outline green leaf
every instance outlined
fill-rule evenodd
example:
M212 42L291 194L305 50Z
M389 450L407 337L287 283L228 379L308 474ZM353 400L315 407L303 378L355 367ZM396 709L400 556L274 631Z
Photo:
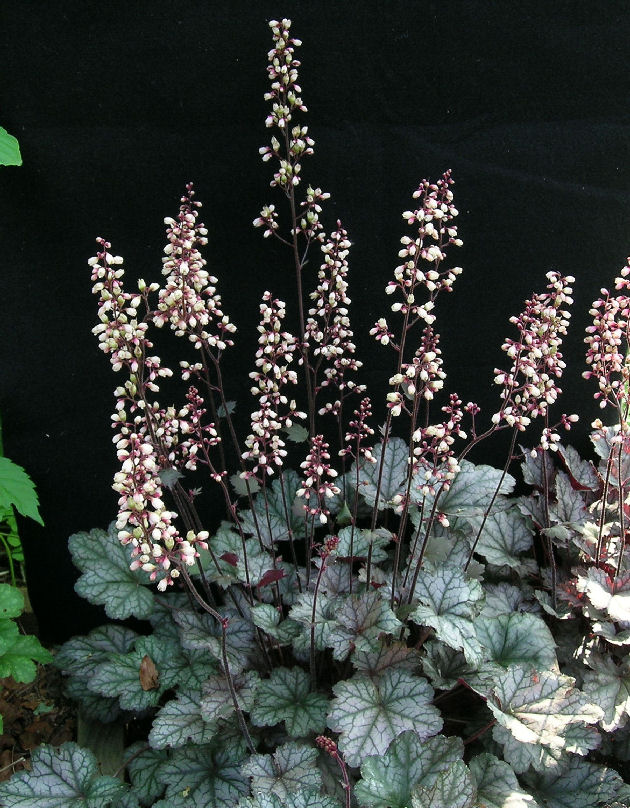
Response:
M504 581L494 584L484 584L485 601L483 607L480 613L481 616L494 617L501 614L509 614L513 612L519 612L531 610L531 604L527 603L524 591L520 588L512 585Z
M614 770L582 760L578 757L573 757L569 762L567 767L559 772L555 771L525 776L525 784L546 808L595 808L611 802L623 784L620 776Z
M355 646L358 636L367 640L376 640L382 635L389 635L399 632L405 625L399 621L389 606L381 597L377 591L372 591L348 597L344 600L337 612L337 621L331 628L326 644L333 649L333 657L340 661L344 660Z
M0 785L0 800L4 805L22 808L108 808L117 804L127 788L118 778L99 776L96 758L89 750L83 749L73 743L65 743L58 750L46 744L33 749L30 771L22 771Z
M387 442L384 455L382 442L375 446L372 453L377 463L370 463L363 461L359 464L359 490L367 503L372 506L375 504L382 457L383 457L382 467L383 465L378 507L379 511L387 507L393 507L391 501L395 495L401 492L407 476L408 466L409 449L405 441L397 437L390 437ZM356 473L356 460L350 472L351 476Z
M307 429L301 425L294 423L291 427L284 429L284 431L288 439L295 443L301 443L305 442L308 438L309 434Z
M270 547L273 542L288 540L290 535L289 528L295 538L303 537L305 528L303 516L293 512L293 505L297 491L301 486L300 477L292 470L287 470L282 473L281 478L275 479L270 487L266 488L265 493L261 492L254 498L254 510L262 540L265 546ZM256 523L250 509L241 513L241 523L244 531L253 535L257 535ZM285 501L289 519L287 524L287 514L285 510Z
M125 619L132 616L142 619L148 618L154 608L154 596L151 590L145 586L139 574L130 569L130 552L118 542L116 529L112 526L108 532L96 529L89 532L82 532L70 536L68 544L74 563L83 572L75 584L75 591L89 602L98 605L104 605L106 613L111 619Z
M106 724L117 720L122 714L117 697L106 698L87 689L86 680L78 677L72 677L64 684L64 692L67 697L78 704L82 715L86 718Z
M318 755L318 749L301 744L291 742L278 747L273 755L264 755L260 754L252 755L242 767L242 773L251 778L251 788L254 793L261 791L265 793L273 792L281 798L284 804L290 795L302 788L309 789L318 789L321 785L321 775L316 763Z
M35 662L46 664L51 662L53 658L49 651L43 648L37 638L32 635L21 635L16 624L3 621L0 624L0 678L11 677L18 682L30 682L34 680L37 672Z
M461 570L451 566L441 566L434 574L423 569L418 578L416 596L421 604L410 614L410 619L421 625L434 628L439 639L447 645L457 650L463 650L469 664L478 664L483 659L482 650L477 638L472 620L475 615L475 605L483 596L483 589L477 580L467 578Z
M528 666L515 665L496 677L494 686L487 693L487 704L498 722L512 733L516 739L524 743L542 743L552 747L564 747L563 731L572 723L595 723L603 716L603 710L590 702L587 696L574 687L575 679L550 671L535 672ZM473 685L482 695L486 694Z
M521 554L527 552L532 546L533 529L531 520L527 519L515 508L490 514L484 525L475 551L485 557L488 562L500 566L506 565L517 570L522 566ZM473 529L473 537L477 536L483 520L482 516L468 516L467 520Z
M328 701L323 694L310 692L310 683L308 674L300 668L289 669L284 667L280 667L273 670L269 679L261 680L256 696L256 701L249 715L254 726L273 726L284 721L288 735L294 738L304 737L311 732L322 732L325 726L325 719Z
M149 734L149 742L152 748L156 749L175 748L184 746L189 742L201 745L210 742L216 734L216 723L205 721L201 713L199 692L189 692L187 693L178 693L176 698L169 701L160 709L153 721L152 728Z
M433 696L433 690L426 679L399 668L388 668L377 680L363 674L358 674L348 680L339 682L332 688L335 695L328 717L328 724L331 730L340 733L339 746L350 766L359 766L368 755L383 755L391 741L407 729L414 729L423 740L438 733L443 723L438 710L430 703Z
M145 742L137 742L125 750L124 759L130 761L127 766L131 783L132 792L137 796L142 805L150 806L164 792L164 786L158 779L158 774L162 763L168 759L168 755L166 751L147 748Z
M413 788L419 784L429 787L435 783L441 773L447 771L457 761L461 759L463 752L463 744L459 738L450 738L440 735L423 740L415 731L405 731L394 740L382 756L367 756L361 765L361 778L355 786L355 794L360 805L372 808L408 808Z
M630 711L630 660L626 657L620 666L616 665L611 657L600 657L593 654L588 658L588 663L594 670L588 672L584 675L583 690L590 698L604 710L604 715L599 724L607 731L613 731L626 724Z
M34 484L24 469L7 458L0 456L0 507L7 508L13 505L22 516L29 517L43 526L43 521L38 511L39 504ZM4 131L0 127L0 133Z
M423 785L416 786L412 793L412 808L470 808L475 800L475 788L472 777L465 763L461 760L456 760L449 768L438 775L433 784L429 786Z
M8 133L4 128L0 127L0 165L11 166L22 166L22 159L17 139Z
M19 617L24 608L24 597L22 593L17 587L4 583L0 585L0 619L7 619Z
M210 722L222 718L228 718L235 710L234 704L227 677L223 675L210 676L203 684L200 706L201 714L205 721ZM256 671L247 671L232 677L232 682L239 707L246 712L250 710L254 701L260 678Z
M169 760L163 763L158 770L158 780L166 786L165 799L156 804L155 808L210 808L233 808L239 798L249 792L248 780L240 772L245 749L232 743L226 747L214 745L190 746L174 750Z
M500 614L495 617L479 617L475 622L477 637L486 652L486 657L506 668L512 665L517 664L539 669L552 668L556 665L555 642L549 629L542 619L535 614L513 612L509 614Z
M538 808L538 804L531 795L522 790L516 777L509 765L490 754L484 753L472 758L469 767L477 788L476 806L484 806L484 808Z

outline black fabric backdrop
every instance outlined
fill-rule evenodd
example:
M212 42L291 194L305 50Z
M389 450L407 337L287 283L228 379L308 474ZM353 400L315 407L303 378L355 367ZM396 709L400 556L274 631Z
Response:
M205 256L219 280L225 308L239 327L239 342L226 361L230 398L239 398L242 430L251 409L246 374L253 362L259 297L266 288L290 301L293 280L289 258L250 226L264 202L282 202L269 187L270 167L259 162L258 147L266 143L266 55L271 43L268 19L291 16L294 35L302 39L300 78L317 155L304 164L304 177L333 195L322 217L328 229L339 217L350 234L352 318L366 381L381 402L393 359L366 334L375 320L389 309L383 290L397 262L398 239L406 230L400 216L420 180L452 168L463 248L452 257L465 271L438 310L449 388L480 402L488 416L498 407L491 369L504 361L499 345L511 331L508 321L551 269L576 276L573 330L565 346L569 364L561 410L579 410L583 419L570 441L588 450L588 423L599 414L589 384L580 379L587 311L600 286L609 285L630 251L629 135L627 50L630 17L627 3L555 2L304 2L266 3L153 0L144 3L25 2L0 8L0 39L3 55L0 124L19 138L25 165L0 169L0 220L2 224L2 315L0 319L0 402L7 454L28 469L38 487L46 528L22 522L30 592L45 639L61 640L102 620L102 613L76 598L66 542L69 533L107 524L115 515L116 496L110 486L115 467L109 418L117 380L91 334L96 312L86 259L94 253L94 237L104 235L125 258L128 276L159 280L165 215L175 215L186 182L194 180L211 240ZM484 449L484 459L501 465L503 448L500 440ZM208 523L221 517L210 498Z

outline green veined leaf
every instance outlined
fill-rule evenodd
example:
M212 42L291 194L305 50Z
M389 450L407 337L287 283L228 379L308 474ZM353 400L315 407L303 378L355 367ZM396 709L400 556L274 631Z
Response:
M586 576L579 575L577 585L578 592L584 592L592 605L599 610L606 610L611 619L616 622L630 622L630 573L626 573L613 579L602 569L592 567L587 570Z
M389 667L400 667L413 672L418 670L421 659L420 653L401 642L386 641L387 639L364 642L357 638L356 647L352 655L352 662L356 670L370 672L373 676L379 675Z
M129 652L139 635L128 627L111 624L107 624L92 630L87 636L78 636L72 638L62 645L55 655L54 665L66 674L86 679L91 677L96 667L111 654L125 654Z
M376 640L382 635L389 635L399 632L405 626L397 618L389 606L381 597L377 591L373 591L347 597L341 604L338 610L336 623L332 625L326 644L333 649L333 655L336 660L342 660L346 658L355 645L358 636L368 640Z
M11 166L22 166L22 159L17 139L12 135L7 132L4 128L0 127L0 165Z
M592 654L587 663L595 669L587 672L584 677L583 690L590 698L604 710L604 715L599 724L607 731L612 731L626 724L630 710L630 663L627 657L619 667L611 657L600 657Z
M125 750L124 759L130 761L127 766L131 783L132 792L137 796L142 805L152 805L155 800L163 794L164 786L158 779L158 773L161 766L168 758L168 752L161 750L147 748L145 742L137 742Z
M182 747L188 743L203 745L210 742L216 734L216 723L205 721L201 713L200 702L201 694L198 692L178 693L176 698L169 701L160 709L154 718L152 728L149 734L149 742L152 748L159 749Z
M254 793L261 791L265 793L273 792L281 798L284 805L290 795L301 789L319 789L321 782L321 774L316 764L318 753L317 748L291 742L278 747L273 755L252 755L242 767L242 773L251 778L251 788Z
M273 542L289 540L289 527L295 539L304 536L304 519L293 512L293 504L295 500L297 491L301 486L300 477L292 470L287 470L282 473L281 479L275 479L265 492L258 493L254 500L254 509L262 540L266 547L270 547ZM241 525L246 532L256 536L257 532L256 523L250 509L241 513ZM289 519L288 524L285 508L285 501Z
M423 740L415 731L405 731L392 741L384 755L366 757L361 765L361 778L355 786L355 794L360 805L370 808L409 808L412 790L420 783L429 788L434 784L441 773L446 771L463 756L463 742L458 738L449 738L439 735Z
M476 635L472 619L475 614L475 603L483 597L483 589L477 580L467 578L461 570L451 566L442 566L434 573L422 570L418 578L416 596L421 604L410 614L410 619L419 624L434 628L439 639L447 645L457 650L462 650L470 664L478 664L482 659L482 650Z
M509 614L500 614L494 617L480 617L475 621L476 635L484 650L486 657L505 667L516 664L539 669L552 668L556 665L555 642L549 629L541 618L534 614L513 612Z
M187 746L173 751L169 760L160 765L157 776L166 787L165 798L153 807L173 808L233 808L239 798L248 793L249 789L247 778L240 771L245 752L244 746L231 742L226 746L209 745L199 746Z
M499 494L493 504L494 511L505 509L509 503L502 495L510 494L514 489L516 481L509 473L504 476L502 471L486 465L475 465L465 460L460 463L460 470L456 475L449 489L443 493L439 500L439 511L451 517L483 515L491 503L495 493L500 483ZM427 504L432 504L433 498L427 498ZM422 497L417 501L422 504Z
M341 808L340 803L336 800L329 796L321 796L318 789L301 789L293 793L282 799L274 793L257 792L254 797L246 797L239 802L237 808Z
M338 532L339 543L336 554L339 560L349 559L351 555L351 538L352 540L352 556L356 559L367 559L370 546L372 547L372 563L379 564L387 558L387 547L392 539L392 533L382 528L373 531L366 529L360 529L347 526Z
M117 803L128 787L115 777L99 775L96 758L89 750L80 748L76 743L65 743L58 750L46 744L33 749L30 771L19 772L8 781L0 784L0 800L4 805L25 808L103 808Z
M180 649L170 647L150 636L138 638L134 650L126 654L110 654L104 662L100 663L87 683L88 690L106 697L118 697L121 709L138 712L157 705L163 692L175 683L166 681L161 669L164 662ZM140 671L145 657L149 657L157 670L158 678L155 687L145 690L141 680Z
M559 771L528 775L524 779L526 785L546 808L597 808L611 802L623 784L621 777L612 769L585 761L578 757L572 757L566 768Z
M310 692L310 682L308 674L300 668L289 669L280 666L272 671L270 678L261 681L258 687L255 703L249 715L254 726L272 726L284 721L288 735L294 738L306 736L311 732L322 732L325 726L325 719L328 701L323 694Z
M545 771L558 770L566 766L573 754L579 754L586 757L588 752L599 747L601 742L601 737L595 726L583 724L571 724L562 730L561 735L563 746L552 747L542 744L525 743L518 740L503 726L496 724L492 730L492 738L502 747L503 758L512 768L516 774L521 774L532 768L537 771Z
M34 484L22 467L14 463L6 457L0 456L0 505L4 508L14 506L21 515L32 519L42 525L44 524L39 512L39 504ZM0 128L0 132L5 131Z
M533 797L522 789L514 773L508 764L488 753L483 753L471 759L469 767L477 788L476 806L484 806L484 808L540 808Z
M384 456L378 507L379 511L387 507L393 507L391 501L396 494L401 493L405 481L407 477L409 449L405 441L397 437L390 437L386 445ZM383 448L382 442L375 446L372 453L377 463L360 462L359 471L359 490L367 503L371 506L375 505ZM351 477L355 472L356 461L350 472Z
M222 718L228 718L235 710L231 691L226 675L216 675L207 678L202 687L202 695L200 707L201 714L206 721L210 722ZM239 707L244 711L249 711L253 705L260 678L256 671L247 671L232 677L232 682Z
M69 537L68 545L75 564L82 573L75 585L76 592L91 603L104 606L107 615L112 619L125 619L132 616L142 619L148 618L154 607L154 594L145 584L149 582L146 573L143 577L130 569L130 551L121 545L117 537L117 530L112 526L109 531L95 530L75 534Z
M335 695L328 717L328 725L334 731L340 733L339 747L349 765L358 766L370 755L382 755L393 739L406 730L414 729L422 739L439 733L443 723L438 710L430 703L433 696L433 690L426 680L400 668L388 668L377 680L359 673L350 679L338 683L332 688Z
M468 681L468 677L475 669L466 662L463 652L455 650L437 641L429 641L424 644L423 649L425 653L422 663L424 673L430 680L434 688L442 690L449 690L457 685L460 678Z
M485 557L489 563L499 566L507 565L512 568L518 569L522 566L521 554L526 552L531 548L533 539L533 528L530 520L526 519L515 507L508 510L496 512L489 515L484 525L475 551ZM482 516L471 516L466 518L471 526L473 538L478 535L483 520Z
M290 644L295 637L301 632L302 628L296 621L289 618L281 621L281 617L276 607L271 604L263 603L259 603L251 609L251 615L253 623L279 642L281 645Z
M510 730L516 739L524 743L542 743L552 747L561 747L565 744L561 734L570 723L595 723L602 717L603 711L598 706L591 704L587 696L574 687L575 682L572 678L550 671L534 671L529 667L514 665L496 678L494 687L487 694L487 703L498 723Z
M422 784L415 787L412 793L412 808L470 808L475 800L475 788L472 777L463 760L457 760L447 769L439 773L434 782L429 786Z

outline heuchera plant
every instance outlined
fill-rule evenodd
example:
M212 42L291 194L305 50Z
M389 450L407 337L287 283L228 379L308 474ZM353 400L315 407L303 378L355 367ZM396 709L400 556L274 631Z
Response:
M92 754L72 744L35 752L30 773L21 773L0 788L3 805L288 808L482 808L581 808L627 804L630 791L617 771L630 757L630 565L627 552L629 510L628 265L593 305L585 377L595 379L599 404L613 409L615 426L593 425L597 464L583 460L559 438L578 416L551 417L565 366L561 351L569 320L573 278L550 271L546 288L529 299L504 344L505 366L495 371L498 407L489 417L444 390L446 379L436 327L436 302L463 271L449 262L459 245L451 172L416 189L395 271L387 287L393 317L379 319L370 331L393 366L386 406L372 402L361 383L349 315L348 281L350 242L341 222L327 235L319 218L328 194L302 182L302 166L315 144L297 116L304 111L289 20L272 21L273 47L269 55L271 142L260 153L275 168L271 184L287 204L288 224L273 203L264 207L254 226L285 245L296 275L298 334L288 333L285 303L266 290L261 301L258 346L251 373L251 432L240 441L222 368L237 331L200 253L208 240L190 184L176 218L168 218L163 283L140 281L136 293L124 289L122 261L103 238L91 263L100 321L94 332L120 378L113 421L120 471L114 476L120 512L110 529L72 535L69 548L81 573L76 590L118 622L132 616L148 622L144 633L113 622L65 644L55 658L84 714L102 721L146 719L149 741L132 744L125 757L129 783L100 775ZM157 396L162 378L173 375L153 350L150 326L169 328L192 347L179 371L188 388L182 404L163 407ZM227 518L212 536L197 516L197 471L222 492ZM469 463L468 452L500 430L510 430L511 446L503 469ZM515 496L510 464L518 458L530 495ZM519 445L532 420L538 423L530 449ZM307 255L319 255L317 276L306 268ZM286 466L296 454L298 471Z

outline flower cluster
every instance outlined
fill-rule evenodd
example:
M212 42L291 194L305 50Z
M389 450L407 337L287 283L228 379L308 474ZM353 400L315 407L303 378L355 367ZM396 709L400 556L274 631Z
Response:
M211 351L220 352L233 343L229 336L237 330L221 309L221 297L216 290L217 279L205 270L206 261L202 257L198 248L207 244L207 231L203 224L197 222L198 213L201 203L194 200L193 186L191 182L186 186L187 194L181 198L180 212L176 220L166 217L168 243L164 250L166 256L163 260L163 273L167 278L165 286L159 290L157 310L153 318L155 325L161 328L167 321L178 336L187 336L196 349L204 347Z
M351 302L347 294L348 254L350 244L346 232L337 221L337 230L331 234L321 248L325 262L319 268L317 288L309 295L314 304L309 310L305 330L305 342L312 347L312 356L327 363L324 369L324 378L315 390L331 386L337 388L343 397L348 391L363 392L364 388L345 378L346 371L357 371L363 364L354 357L356 349L348 315L348 307ZM331 412L335 415L339 414L342 401L338 400L327 404L319 413Z
M314 142L308 135L308 127L297 125L288 130L295 110L305 112L306 108L300 96L301 88L297 83L299 62L294 56L295 48L301 45L300 40L290 38L290 20L284 19L280 21L273 20L269 22L273 35L274 47L268 54L268 74L271 81L271 90L265 94L265 100L272 102L272 109L266 120L266 127L279 129L288 149L284 157L281 144L275 136L271 138L271 146L262 147L259 151L264 162L275 156L279 162L279 166L274 175L271 185L286 190L299 185L301 168L300 159L313 153Z
M92 267L93 292L100 297L99 313L100 323L92 331L98 335L101 349L109 356L114 370L128 369L129 379L115 390L117 401L112 426L118 430L114 440L121 470L115 474L113 488L119 493L117 526L121 543L133 545L133 568L141 567L155 579L160 569L167 571L157 585L163 591L179 574L173 563L193 564L197 553L196 546L204 547L208 533L190 533L183 540L173 523L178 514L165 507L160 472L174 464L179 436L179 421L174 408L163 409L147 400L147 392L158 392L157 378L171 375L170 369L162 367L159 357L146 355L153 346L146 336L148 325L145 321L138 322L138 309L143 300L148 309L148 292L156 290L157 285L147 286L139 280L139 294L124 292L122 258L109 254L111 245L102 239L96 239L102 250L88 262Z
M461 407L462 401L453 393L448 404L441 409L449 417L444 422L417 429L413 435L413 470L416 487L426 496L436 494L437 489L447 490L460 468L452 448L456 438L466 439L467 435L461 427L464 412Z
M306 498L306 503L303 507L306 513L313 517L317 517L322 524L326 523L329 512L325 504L325 500L340 493L340 489L331 482L337 475L337 471L330 466L330 455L328 451L329 446L324 440L323 435L315 435L311 440L311 449L305 461L300 464L306 475L301 488L296 493L297 497Z
M423 332L420 344L415 353L411 363L401 363L400 371L389 379L389 383L397 389L387 395L388 405L392 416L399 416L404 407L404 401L402 390L407 397L413 399L417 397L429 401L433 399L435 394L442 389L446 375L442 369L441 351L439 347L439 335L433 331L432 326L426 326Z
M459 267L441 271L440 267L446 256L447 245L461 246L462 242L457 235L457 229L451 222L459 214L453 203L453 194L449 187L454 183L448 170L437 183L430 183L424 179L413 195L414 199L421 199L417 209L403 212L403 217L410 226L417 225L417 237L402 236L401 242L403 246L398 255L404 262L395 268L394 279L388 283L385 292L389 295L399 291L403 301L391 305L392 311L402 313L405 317L405 324L408 328L420 319L431 325L436 318L432 313L438 293L443 290L450 291L456 278L463 270ZM416 299L417 289L423 285L429 293L429 300L421 306ZM378 328L377 334L382 333L382 327ZM431 268L426 268L423 264L430 264Z
M533 418L546 415L550 405L554 403L561 392L557 380L561 378L565 365L559 348L562 344L562 336L566 335L570 314L564 307L572 303L572 276L564 276L552 271L546 276L549 281L546 292L534 295L531 300L526 301L526 309L517 317L511 317L510 322L517 326L519 333L519 340L507 339L502 347L513 363L508 373L496 368L494 382L502 387L501 396L503 402L499 411L492 416L492 423L496 426L510 426L523 432ZM557 442L548 433L543 438L548 448L553 448ZM566 428L576 416L566 416L563 421Z
M596 378L599 387L594 396L602 409L609 404L620 410L620 400L629 383L630 377L630 364L628 360L628 348L630 341L630 296L625 293L614 296L604 287L600 292L602 296L593 303L593 307L589 312L593 318L593 325L586 328L588 336L584 339L587 345L586 362L591 368L582 374L585 379ZM615 290L630 290L630 257L615 281Z
M290 333L282 330L282 322L285 316L285 303L272 297L271 292L265 292L260 307L261 321L258 327L259 335L255 364L258 369L248 375L256 383L251 389L252 394L259 397L259 409L251 414L252 431L245 442L248 449L242 455L242 459L253 461L253 468L241 476L250 477L261 473L263 477L274 473L274 467L280 467L286 454L285 444L278 432L292 426L294 418L304 419L306 415L298 410L295 400L289 401L283 390L285 384L297 384L297 374L289 366L293 361L298 342ZM286 413L281 412L286 407Z

